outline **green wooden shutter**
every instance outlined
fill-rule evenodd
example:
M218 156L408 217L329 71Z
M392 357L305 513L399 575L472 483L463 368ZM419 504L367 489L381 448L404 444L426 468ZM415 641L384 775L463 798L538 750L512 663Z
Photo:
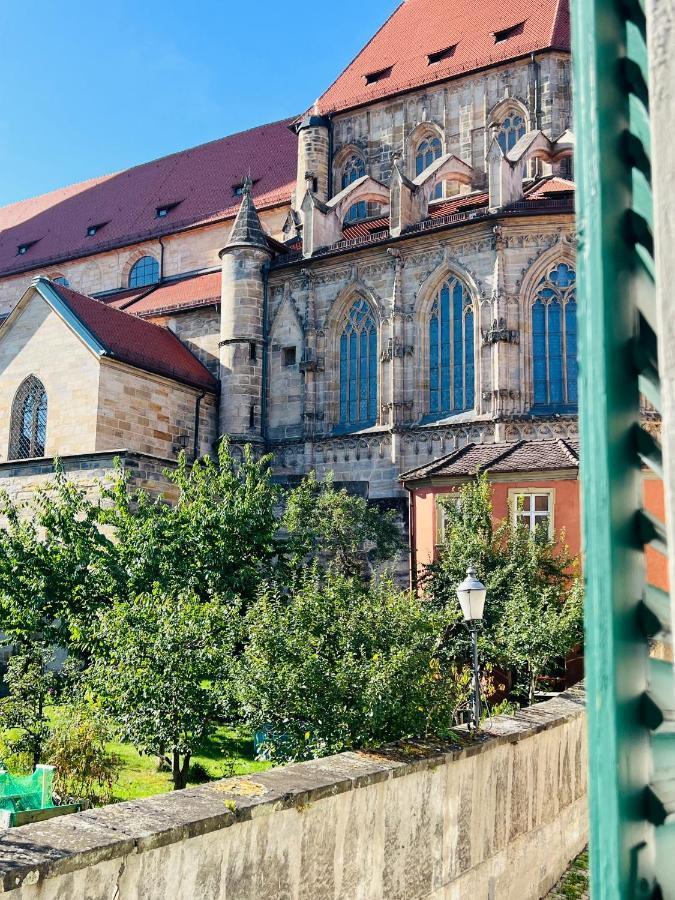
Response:
M645 585L644 547L648 543L666 552L665 529L642 509L641 467L645 466L662 475L660 445L640 426L640 394L660 410L654 277L647 48L644 9L638 0L623 4L601 0L576 0L573 6L577 196L580 367L581 371L580 414L586 593L586 656L590 773L591 879L593 900L675 897L675 710L672 664L649 658L650 639L670 640L670 597Z

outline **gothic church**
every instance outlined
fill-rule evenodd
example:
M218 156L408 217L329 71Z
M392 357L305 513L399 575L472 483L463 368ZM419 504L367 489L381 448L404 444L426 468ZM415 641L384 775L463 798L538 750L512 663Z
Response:
M306 113L0 209L0 486L19 496L47 477L56 454L73 476L86 480L107 473L118 455L139 484L163 490L163 470L183 449L193 458L210 452L223 434L238 448L249 441L272 454L279 477L295 478L315 468L381 502L402 503L401 474L468 443L577 437L577 382L574 223L569 11L567 0L485 0L404 0L363 50Z

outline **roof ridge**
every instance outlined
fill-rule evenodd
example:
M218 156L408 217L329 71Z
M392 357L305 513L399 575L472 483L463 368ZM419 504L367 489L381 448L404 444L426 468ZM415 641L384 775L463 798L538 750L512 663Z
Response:
M514 451L525 443L522 439L507 446L503 451L499 453L487 464L478 467L476 471L481 472L489 471L490 466L502 461L510 456ZM492 443L496 446L497 442Z
M567 454L571 461L578 464L580 461L578 453L574 449L569 443L568 439L563 438L559 438L558 441L562 446L564 450Z
M400 474L399 479L402 480L407 479L419 472L423 471L427 474L432 474L435 469L459 458L470 448L477 446L476 442L468 442L468 443L454 450L440 458L421 465Z

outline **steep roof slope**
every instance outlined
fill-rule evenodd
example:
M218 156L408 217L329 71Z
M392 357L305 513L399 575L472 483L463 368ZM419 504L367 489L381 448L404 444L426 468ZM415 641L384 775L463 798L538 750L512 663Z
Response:
M53 290L76 318L104 349L104 355L144 370L171 378L190 385L214 391L217 387L217 382L204 366L170 330L131 315L65 287L51 282L46 279L38 279L33 283L44 298L50 301L49 289Z
M30 270L40 266L181 230L192 225L235 217L242 199L235 191L250 170L256 207L261 210L289 202L295 182L297 162L297 139L288 126L292 120L284 120L239 133L114 174L97 178L0 208L0 275ZM158 218L157 209L168 207L167 215ZM87 228L98 225L95 235L87 235ZM29 246L24 254L17 253L20 245Z
M512 0L508 3L491 0L405 0L341 75L318 101L319 111L328 115L421 86L547 49L570 50L570 25L568 0ZM499 35L506 29L512 29L512 34Z

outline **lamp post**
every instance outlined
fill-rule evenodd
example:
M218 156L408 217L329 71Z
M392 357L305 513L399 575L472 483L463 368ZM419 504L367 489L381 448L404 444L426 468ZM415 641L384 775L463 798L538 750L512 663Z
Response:
M486 588L478 579L474 568L469 566L465 580L457 586L457 595L462 611L466 625L471 634L473 669L473 721L474 729L478 729L480 722L480 691L477 644L477 636L478 624L483 618L484 607L486 595Z

